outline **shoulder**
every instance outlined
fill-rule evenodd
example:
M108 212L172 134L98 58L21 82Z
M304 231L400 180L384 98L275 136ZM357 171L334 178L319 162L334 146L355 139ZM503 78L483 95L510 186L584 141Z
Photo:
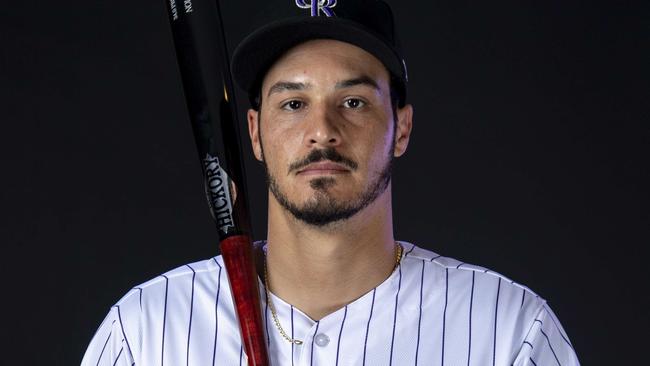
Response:
M117 350L124 350L125 359L141 360L144 349L155 349L160 336L165 328L173 329L179 324L183 324L194 309L196 321L209 322L215 311L215 299L224 316L229 318L234 311L231 305L225 269L221 256L183 265L166 272L132 288L118 301L110 309L109 313L93 338L84 359L94 364L93 360L102 359L107 339L114 339L116 343L113 348ZM119 357L117 352L108 359L115 360Z
M492 299L495 303L499 300L500 306L518 308L531 314L538 312L544 305L546 301L528 287L511 279L500 273L482 266L468 263L453 258L447 257L407 242L400 242L404 248L405 252L402 262L405 271L419 272L424 281L428 280L433 286L432 290L444 290L450 295L460 295Z
M140 303L144 300L169 291L169 283L172 282L180 284L184 282L191 282L197 278L210 277L224 267L223 261L221 256L216 256L211 258L183 265L163 273L153 278L130 289L113 307L128 307L135 303Z
M211 258L183 265L166 272L132 288L118 301L114 304L111 310L120 318L125 328L138 327L143 314L152 314L164 312L164 308L168 302L180 299L190 298L193 288L199 288L205 291L210 291L218 286L221 278L226 278L225 268L221 255ZM129 329L124 330L129 334ZM225 290L229 286L224 286Z
M544 299L527 287L499 273L487 268L447 257L402 241L405 252L401 265L405 282L410 288L411 303L418 304L421 310L432 318L431 323L433 328L442 319L443 328L447 327L448 344L452 347L459 344L464 345L469 333L475 334L475 339L482 339L485 341L472 343L472 350L478 352L492 353L496 360L503 359L507 364L528 365L528 360L536 360L537 364L551 364L556 362L565 365L578 365L577 357L566 333Z

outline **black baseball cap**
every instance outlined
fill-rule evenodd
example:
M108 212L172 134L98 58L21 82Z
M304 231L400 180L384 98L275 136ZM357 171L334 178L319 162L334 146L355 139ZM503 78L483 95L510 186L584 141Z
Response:
M275 18L249 35L238 45L233 54L231 70L236 83L247 92L251 103L255 106L261 83L267 71L288 49L307 41L317 39L330 39L346 42L361 48L373 55L382 62L391 75L392 85L396 90L400 107L405 104L407 76L407 70L396 33L392 11L387 3L380 0L272 0L280 10L274 12Z

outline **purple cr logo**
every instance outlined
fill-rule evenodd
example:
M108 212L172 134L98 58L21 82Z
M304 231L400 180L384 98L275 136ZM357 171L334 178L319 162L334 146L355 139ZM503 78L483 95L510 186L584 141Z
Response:
M321 12L328 17L336 16L332 8L336 6L338 0L295 0L296 5L301 8L306 9L311 9L311 16L319 16Z

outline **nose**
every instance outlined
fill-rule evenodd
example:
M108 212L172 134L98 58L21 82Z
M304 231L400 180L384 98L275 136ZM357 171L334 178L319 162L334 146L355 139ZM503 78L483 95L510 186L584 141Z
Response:
M334 147L341 144L341 132L340 127L337 123L336 113L332 111L326 106L313 106L305 122L306 129L304 137L304 141L307 147L312 148L321 148Z

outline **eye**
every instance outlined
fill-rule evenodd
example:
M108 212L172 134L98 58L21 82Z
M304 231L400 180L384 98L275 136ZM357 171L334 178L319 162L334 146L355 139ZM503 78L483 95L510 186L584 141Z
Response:
M302 101L296 100L291 100L282 105L282 109L293 111L297 110L303 107L304 103Z
M356 109L360 108L364 106L365 106L365 102L359 99L355 98L349 98L344 101L343 106L347 108Z

